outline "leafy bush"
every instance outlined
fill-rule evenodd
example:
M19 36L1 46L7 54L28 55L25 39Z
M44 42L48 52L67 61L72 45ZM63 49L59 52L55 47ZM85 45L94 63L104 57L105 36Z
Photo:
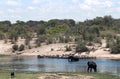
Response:
M47 44L52 44L53 43L53 39L51 38L49 38L46 43Z
M115 43L111 46L111 53L114 54L119 54L120 52L120 38L118 38Z
M50 34L54 34L63 33L70 28L69 27L69 26L65 24L61 24L63 25L59 25L54 27L50 27L46 29L46 33Z
M114 42L114 40L113 40L109 39L111 40L106 40L106 48L109 48L113 46Z
M67 35L66 37L64 36L60 36L59 38L59 42L62 43L67 43L71 41L73 40L69 37Z
M70 46L65 46L66 50L64 51L71 51L72 50Z
M40 38L39 38L35 40L36 47L40 47L41 46L41 42Z
M23 51L24 49L24 45L22 43L19 48L19 51Z
M82 41L82 37L80 36L76 36L75 38L75 42L79 42Z
M86 44L82 42L80 43L76 46L76 52L79 53L88 51L88 48L84 45Z
M64 39L66 39L62 36L59 37L59 42L62 43L64 43Z
M101 39L102 38L97 37L94 39L94 43L97 43L102 44Z
M14 44L12 47L13 51L17 51L18 49L18 45Z

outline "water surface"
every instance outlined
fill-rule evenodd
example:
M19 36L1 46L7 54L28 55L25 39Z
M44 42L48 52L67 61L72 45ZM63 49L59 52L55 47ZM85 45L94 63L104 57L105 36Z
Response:
M3 70L19 71L36 72L86 72L87 70L87 61L92 60L96 62L98 66L97 68L99 73L107 73L116 75L120 76L120 60L116 60L104 59L81 59L77 62L68 62L68 60L66 59L61 59L53 58L55 59L49 58L44 58L38 59L35 57L1 57L0 60L0 69Z

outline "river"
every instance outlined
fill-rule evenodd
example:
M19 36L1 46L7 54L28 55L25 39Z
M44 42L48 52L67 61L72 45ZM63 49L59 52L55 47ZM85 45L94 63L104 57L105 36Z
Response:
M107 73L115 75L120 76L120 60L116 60L104 59L81 59L77 62L68 62L68 60L66 59L49 58L41 58L39 59L35 57L13 57L7 56L9 57L0 57L0 70L4 70L17 71L32 72L86 72L87 70L87 61L92 60L96 62L98 66L97 69L99 73Z

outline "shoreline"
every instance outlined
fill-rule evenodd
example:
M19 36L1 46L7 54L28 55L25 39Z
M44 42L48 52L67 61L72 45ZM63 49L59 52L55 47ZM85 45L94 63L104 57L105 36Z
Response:
M67 59L68 56L63 56L53 55L49 56L51 55L42 55L44 56L34 54L30 55L32 54L26 55L28 54L22 55L24 54L0 54L0 57L8 56L19 57L30 57L43 58L54 58ZM120 56L118 57L119 56L115 56L118 54L114 55L110 54L112 55L107 56L109 55L94 56L84 56L86 55L82 56L73 56L76 57L80 59L107 59L120 60ZM119 55L120 55L120 54L119 53ZM41 57L38 57L39 56Z

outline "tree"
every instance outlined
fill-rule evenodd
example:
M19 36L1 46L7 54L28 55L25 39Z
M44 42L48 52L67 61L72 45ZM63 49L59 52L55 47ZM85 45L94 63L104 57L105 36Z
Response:
M104 25L109 27L112 26L113 26L114 22L113 24L113 20L112 16L108 15L110 16L104 16L103 21Z
M88 25L87 27L84 23L80 23L76 25L76 33L81 35L84 41L85 39L86 41L86 34L88 29Z

